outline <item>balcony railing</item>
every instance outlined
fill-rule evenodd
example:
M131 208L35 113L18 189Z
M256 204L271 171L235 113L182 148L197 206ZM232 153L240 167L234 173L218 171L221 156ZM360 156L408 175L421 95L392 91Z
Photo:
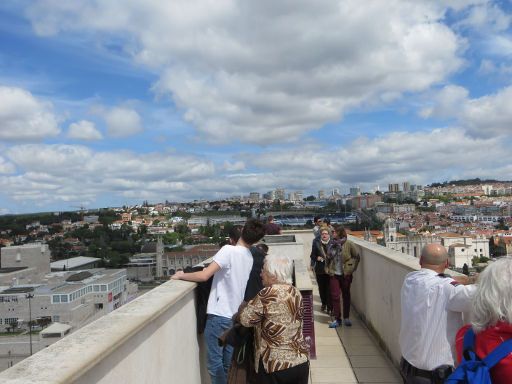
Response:
M169 281L113 312L77 331L0 374L0 382L5 384L54 383L157 383L170 382L175 379L183 383L209 383L209 378L206 369L204 343L201 336L196 333L196 321L194 284L182 281ZM361 252L361 264L355 275L352 290L353 304L395 364L399 361L398 335L400 323L400 290L405 274L419 267L416 259L358 239L353 239ZM311 231L294 231L286 233L291 241L279 241L269 242L271 252L281 252L291 256L303 265L298 269L297 284L306 289L312 289L307 267L313 237Z

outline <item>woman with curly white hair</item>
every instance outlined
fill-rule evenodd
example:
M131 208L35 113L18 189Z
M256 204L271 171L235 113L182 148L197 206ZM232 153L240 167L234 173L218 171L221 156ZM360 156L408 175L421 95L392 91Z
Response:
M240 312L240 323L246 327L255 327L255 358L256 382L260 384L307 384L309 376L308 347L304 339L302 331L303 311L302 299L300 291L292 285L292 262L290 258L280 255L270 254L266 256L261 275L264 287Z
M459 330L456 337L457 356L459 363L462 359L463 339L465 334L471 326L476 336L474 351L481 360L505 340L512 339L512 257L504 257L488 265L480 275L476 293L473 298L472 322ZM509 354L490 370L493 384L511 383L512 373L512 354Z

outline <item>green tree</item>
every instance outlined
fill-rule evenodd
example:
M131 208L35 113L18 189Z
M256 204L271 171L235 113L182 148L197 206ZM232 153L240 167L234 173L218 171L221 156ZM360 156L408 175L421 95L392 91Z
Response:
M110 245L112 250L118 252L122 254L129 253L133 253L137 252L137 249L135 245L131 239L129 240L112 241Z
M142 236L146 235L147 233L147 226L145 225L140 225L137 230L137 233Z
M162 241L163 239L164 244L170 244L175 245L179 239L179 234L174 232L168 232L164 235Z
M473 267L477 265L479 263L480 259L478 256L474 256L471 260L472 265Z
M277 199L273 201L272 206L272 210L277 211L283 210L282 209L282 204L280 200L278 199Z
M105 260L107 266L111 268L119 268L123 266L125 264L129 262L129 254L122 254L117 251L116 251L110 250L112 251L109 251L106 259Z
M376 229L382 229L384 222L378 218L375 212L366 209L362 209L356 219L356 223L350 225L350 230L359 230L359 231L367 229L371 230Z
M72 237L78 238L82 243L83 241L88 239L92 239L94 236L93 232L90 230L88 225L84 225L83 227L75 229L68 234Z
M49 234L53 235L54 234L59 233L63 231L63 229L62 225L58 224L53 224L48 228L49 232Z
M222 229L221 230L220 236L225 238L228 237L230 232L235 225L231 222L223 222L221 226Z
M479 258L479 262L482 263L487 263L489 260L490 259L484 256L482 256Z
M182 223L178 223L175 227L175 232L181 235L186 235L190 233L190 229L188 227L186 223L180 222Z
M189 212L183 211L177 211L172 215L175 217L180 217L184 219L188 219L192 216Z
M116 211L106 209L105 210L101 210L98 214L99 218L98 219L101 224L105 227L107 227L115 221L120 219L120 215L115 212Z

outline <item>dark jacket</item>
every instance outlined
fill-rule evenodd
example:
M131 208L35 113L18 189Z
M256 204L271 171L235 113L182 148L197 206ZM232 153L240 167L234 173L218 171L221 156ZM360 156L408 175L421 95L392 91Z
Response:
M207 308L209 296L211 289L213 280L213 276L206 281L198 283L195 292L197 306L196 307L196 311L197 331L200 335L203 333L205 328L207 316ZM193 267L188 271L191 272L199 271L207 267L206 263L204 267Z
M261 272L263 268L265 253L256 247L255 246L251 246L250 250L253 257L253 264L248 280L244 297L244 301L248 301L255 297L260 290L263 289L263 285L261 277Z
M327 249L328 245L323 245L320 238L315 238L312 244L312 249L310 257L311 259L311 265L314 269L316 274L325 274L325 261L327 254ZM324 260L322 261L318 261L317 258L320 257Z

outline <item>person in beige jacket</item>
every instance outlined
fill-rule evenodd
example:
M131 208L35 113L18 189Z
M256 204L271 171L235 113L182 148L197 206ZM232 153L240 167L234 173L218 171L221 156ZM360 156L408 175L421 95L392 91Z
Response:
M351 241L347 240L347 235L344 227L339 227L334 230L332 238L327 251L327 255L325 265L325 270L329 277L329 284L331 303L333 310L334 321L329 324L329 328L335 328L342 325L351 326L352 324L349 318L351 300L350 289L353 278L353 273L357 268L360 260L360 256L355 245ZM343 302L343 322L341 317L340 298L340 291Z

